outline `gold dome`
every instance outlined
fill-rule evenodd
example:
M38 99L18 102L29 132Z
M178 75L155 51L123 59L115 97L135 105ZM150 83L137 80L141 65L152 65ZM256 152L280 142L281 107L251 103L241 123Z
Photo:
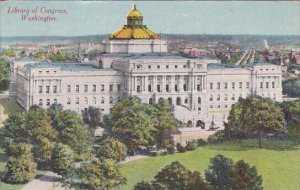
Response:
M110 35L110 39L158 39L161 37L160 36L149 29L144 25L143 24L143 17L141 13L136 9L136 5L134 4L133 8L127 15L127 24L125 25L121 28L114 32Z
M139 12L136 8L136 6L134 3L133 8L130 12L129 10L129 13L127 15L127 17L143 17L143 16L140 11Z

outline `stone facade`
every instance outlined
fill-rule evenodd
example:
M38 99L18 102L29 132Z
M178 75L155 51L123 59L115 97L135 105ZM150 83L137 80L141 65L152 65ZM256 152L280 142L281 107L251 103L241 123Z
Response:
M203 130L207 130L213 126L222 127L228 116L231 106L238 101L239 97L245 98L250 95L256 95L272 99L278 102L282 101L281 67L266 63L251 63L238 66L234 65L223 65L214 61L188 58L167 54L167 44L157 35L153 33L145 39L130 38L126 39L118 39L118 33L104 41L104 52L98 57L96 65L69 63L54 63L46 61L41 61L27 57L14 60L10 66L10 98L15 100L23 107L27 109L34 104L46 108L53 103L60 103L67 109L73 110L79 113L84 109L90 106L99 107L105 115L109 112L111 107L119 100L125 97L136 96L140 98L144 104L155 103L162 99L168 100L174 107L174 114L177 119ZM138 14L135 7L128 17L129 21L136 19L132 14ZM126 27L120 31L127 31ZM144 30L150 32L143 27L139 26Z

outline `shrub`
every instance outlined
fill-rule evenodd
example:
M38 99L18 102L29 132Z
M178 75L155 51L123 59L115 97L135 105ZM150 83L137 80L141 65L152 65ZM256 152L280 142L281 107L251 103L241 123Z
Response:
M175 152L175 150L174 146L171 146L167 148L168 155L169 154L174 154Z
M196 140L194 140L187 142L187 143L186 147L185 147L187 151L191 151L196 149L198 145L198 144Z
M182 153L186 152L186 148L179 143L177 143L176 146L178 152Z
M207 142L206 141L202 139L198 139L197 142L198 147L199 146L203 146L207 144Z
M220 143L224 141L224 132L225 131L222 130L218 131L212 135L211 134L208 138L208 142L213 144L218 143Z

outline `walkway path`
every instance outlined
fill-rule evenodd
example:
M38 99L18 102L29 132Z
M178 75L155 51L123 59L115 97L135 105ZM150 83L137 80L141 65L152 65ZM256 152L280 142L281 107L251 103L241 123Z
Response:
M61 180L61 176L58 175L53 172L49 171L42 176L29 182L26 186L21 189L24 190L51 190L55 189L58 190L62 190L65 188L54 188L56 187L60 185L61 185L59 181Z
M29 182L27 185L22 188L22 190L66 190L66 188L62 186L62 183L60 183L61 177L61 176L51 171L48 171L42 176ZM140 159L147 157L148 156L141 155L138 155L134 156L126 157L125 161L121 162L121 164L135 160Z

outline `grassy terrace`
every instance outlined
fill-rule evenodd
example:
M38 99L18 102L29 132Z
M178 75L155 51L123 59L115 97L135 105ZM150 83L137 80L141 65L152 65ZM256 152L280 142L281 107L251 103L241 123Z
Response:
M121 166L121 172L127 179L127 185L119 189L123 189L129 190L138 182L144 180L151 181L157 172L161 170L165 166L176 160L181 162L188 168L192 170L197 170L201 172L202 177L204 177L204 172L208 165L211 158L218 154L222 154L233 159L235 161L243 159L252 165L255 165L259 173L263 178L263 185L265 190L295 190L300 188L300 145L294 145L291 143L280 141L265 141L263 150L257 148L257 141L247 141L242 143L236 142L226 142L219 145L209 145L199 148L194 151L183 153L178 153L171 155L146 158L129 162Z
M19 104L14 101L10 101L6 98L2 99L0 99L0 105L2 105L4 109L4 114L9 115L11 113L19 112L24 111L24 110Z

